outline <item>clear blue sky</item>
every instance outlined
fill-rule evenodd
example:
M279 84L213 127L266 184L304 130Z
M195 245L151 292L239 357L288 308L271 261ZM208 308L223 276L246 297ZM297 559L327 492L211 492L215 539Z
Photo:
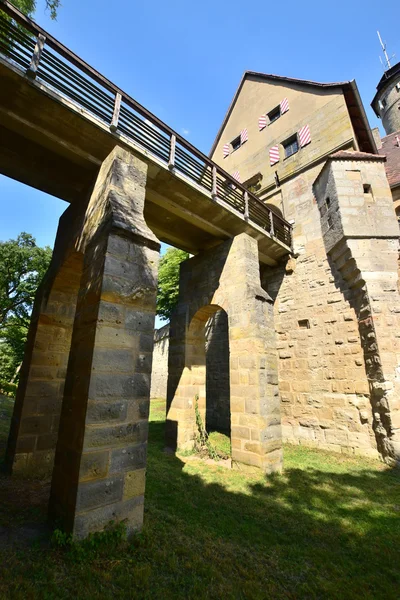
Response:
M378 57L380 50L375 30L380 29L391 53L397 52L400 61L400 41L399 36L400 0L387 0L383 3L370 0L338 0L331 4L314 0L277 2L225 0L132 2L128 0L64 0L56 22L51 21L44 9L44 0L39 0L35 20L75 52L191 141L207 154L242 74L247 69L325 82L356 79L372 126L379 125L369 106L382 71ZM58 218L65 208L65 203L0 176L0 241L14 237L23 230L33 233L40 245L53 244Z

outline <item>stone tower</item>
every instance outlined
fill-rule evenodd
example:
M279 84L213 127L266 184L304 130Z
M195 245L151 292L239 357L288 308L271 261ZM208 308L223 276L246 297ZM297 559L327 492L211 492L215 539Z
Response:
M396 132L400 130L400 62L399 62L385 72L378 84L376 93L371 105L377 115L381 120L387 135Z

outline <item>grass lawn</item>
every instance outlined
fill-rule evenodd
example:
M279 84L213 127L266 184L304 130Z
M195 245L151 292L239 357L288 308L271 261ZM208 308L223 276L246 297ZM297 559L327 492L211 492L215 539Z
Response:
M44 520L49 482L21 480L17 477L0 479L0 566L0 599L102 598L195 599L349 599L400 600L400 478L398 473L375 461L314 451L301 447L285 447L285 471L283 475L264 478L206 464L192 457L172 456L164 453L164 403L155 400L152 404L144 530L129 543L109 534L100 540L62 547L48 541L48 535L34 542L25 540L27 529ZM5 436L10 413L8 400L0 399L0 433ZM5 531L13 543L5 542Z

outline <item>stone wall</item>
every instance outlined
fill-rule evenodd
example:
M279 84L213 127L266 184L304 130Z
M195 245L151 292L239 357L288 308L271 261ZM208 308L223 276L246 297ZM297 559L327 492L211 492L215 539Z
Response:
M167 394L168 366L169 333L169 323L155 331L154 340L153 361L152 366L151 383L150 398L160 398L165 399Z
M220 310L214 314L206 324L206 427L207 431L218 431L226 433L230 436L230 387L229 364L229 346L228 319L225 311Z
M205 328L206 376L206 431L220 431L230 435L230 390L229 367L229 346L227 317L225 311L217 311L207 322ZM169 337L169 323L163 327L155 331L151 387L151 398L166 398L167 394Z
M196 433L195 402L204 420L206 413L206 376L205 327L210 318L221 309L225 311L228 319L230 359L229 363L232 461L234 466L241 468L260 468L266 473L282 469L282 443L275 338L272 303L267 293L261 288L257 242L246 234L242 234L181 263L179 301L171 319L169 359L166 436L168 445L173 448L192 449Z
M305 252L280 269L266 269L263 274L262 281L267 291L275 300L275 322L279 363L279 387L281 402L283 438L286 442L311 446L336 452L377 455L369 397L369 392L356 316L349 300L350 293L337 269L328 260L322 239L307 243Z

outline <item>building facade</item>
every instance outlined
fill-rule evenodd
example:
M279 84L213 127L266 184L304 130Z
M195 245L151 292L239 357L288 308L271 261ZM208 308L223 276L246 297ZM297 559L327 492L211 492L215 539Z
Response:
M392 192L385 169L387 162L382 145L371 132L355 82L324 84L250 72L245 72L210 152L210 157L293 225L293 256L275 267L261 266L261 284L273 302L283 439L290 443L301 444L337 452L380 456L392 464L400 459L400 409L398 389L400 374L400 338L399 329L400 301L398 283L398 245L399 231L393 208Z

